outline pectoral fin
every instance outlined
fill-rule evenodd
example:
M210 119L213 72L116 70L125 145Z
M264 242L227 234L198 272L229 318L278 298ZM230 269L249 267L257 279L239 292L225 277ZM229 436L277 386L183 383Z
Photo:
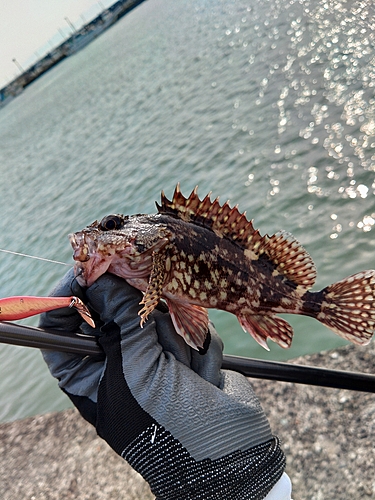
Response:
M197 348L204 348L204 343L207 336L208 328L208 311L203 307L189 304L188 302L181 302L168 299L166 299L168 306L172 321L177 333L182 336L188 345L197 350L200 350Z
M267 343L267 339L269 338L283 348L289 348L291 344L293 335L293 330L290 324L283 319L274 315L259 315L250 314L246 315L240 316L237 317L243 329L249 333L259 344L267 350L269 350Z
M141 302L139 303L145 305L138 313L141 317L140 325L142 328L149 315L156 307L162 295L163 287L165 280L165 256L155 251L152 256L152 268L148 285Z

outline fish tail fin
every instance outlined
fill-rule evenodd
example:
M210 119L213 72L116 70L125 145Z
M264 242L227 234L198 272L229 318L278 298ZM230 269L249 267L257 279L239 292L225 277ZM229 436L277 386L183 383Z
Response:
M314 317L326 326L345 339L359 345L365 345L369 343L373 335L375 327L375 269L358 273L348 277L323 289L321 292L307 292L306 295L310 297L310 312L306 312L306 314ZM309 302L309 298L305 303Z

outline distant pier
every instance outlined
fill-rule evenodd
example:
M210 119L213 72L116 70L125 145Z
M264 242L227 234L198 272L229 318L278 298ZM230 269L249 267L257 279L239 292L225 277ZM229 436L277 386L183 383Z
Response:
M94 19L73 34L61 44L52 50L4 87L0 89L0 109L20 94L23 90L27 86L65 58L79 51L87 45L115 23L126 14L145 0L119 0L110 7L102 12Z

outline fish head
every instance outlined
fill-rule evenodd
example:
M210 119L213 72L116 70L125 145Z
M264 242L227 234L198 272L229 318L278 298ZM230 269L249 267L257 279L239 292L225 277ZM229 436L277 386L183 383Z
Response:
M78 283L82 286L89 287L103 274L108 271L114 260L118 259L119 255L123 256L128 253L129 255L134 254L135 250L134 243L134 236L123 230L128 218L118 214L105 216L100 222L96 221L87 227L80 231L69 235L70 242L73 249L73 258L76 262L75 267L75 273Z
M125 279L139 279L147 277L151 273L153 253L161 251L170 240L171 234L159 220L159 216L153 217L140 214L131 216L126 216L115 214L104 217L100 222L96 221L81 231L68 235L73 249L73 258L76 262L75 273L78 282L81 286L89 287L105 272L113 273Z

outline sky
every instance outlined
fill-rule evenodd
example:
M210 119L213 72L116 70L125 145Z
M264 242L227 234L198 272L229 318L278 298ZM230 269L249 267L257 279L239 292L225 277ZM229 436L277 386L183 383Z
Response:
M61 44L64 35L66 39L72 31L66 18L74 25L76 29L92 19L105 8L113 4L116 0L0 0L0 88L4 86L22 72L13 60L14 58L20 66L25 69L48 52L52 47Z

